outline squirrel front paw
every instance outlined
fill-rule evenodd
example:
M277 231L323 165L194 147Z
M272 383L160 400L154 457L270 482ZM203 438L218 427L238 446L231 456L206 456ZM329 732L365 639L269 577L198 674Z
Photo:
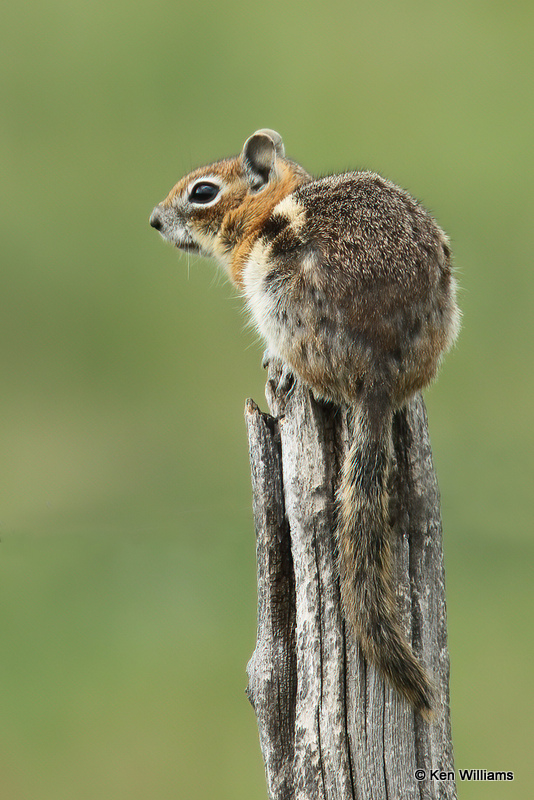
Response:
M278 397L285 396L286 401L291 395L295 388L296 382L296 378L294 374L288 366L284 364L282 367L278 380L275 387L275 392Z
M267 350L263 353L262 364L263 368L269 368L269 376L268 383L271 391L278 400L287 400L292 394L295 388L296 382L296 378L290 367L283 363L278 357L273 355L271 351Z

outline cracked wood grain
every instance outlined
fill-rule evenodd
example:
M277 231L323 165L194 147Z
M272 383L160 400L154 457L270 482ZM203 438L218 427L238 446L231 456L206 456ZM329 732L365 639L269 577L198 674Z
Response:
M258 593L258 629L256 647L248 665L248 695L257 717L269 798L278 800L455 800L455 781L415 780L415 770L454 770L448 703L449 670L439 494L433 467L424 404L419 395L395 415L393 428L394 450L390 488L397 597L406 634L432 676L439 702L433 724L425 723L361 656L357 642L345 627L341 611L333 530L334 494L340 463L351 435L348 410L321 405L314 400L309 391L297 384L288 399L277 396L275 389L279 374L274 366L267 385L267 398L272 416L262 413L252 401L247 401L245 413L249 438L257 557Z

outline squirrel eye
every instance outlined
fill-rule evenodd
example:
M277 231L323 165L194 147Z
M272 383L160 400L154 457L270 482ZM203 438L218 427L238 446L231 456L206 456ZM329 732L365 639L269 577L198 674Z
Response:
M203 181L195 184L190 191L188 199L191 203L200 204L207 204L214 200L220 192L220 187L212 182Z

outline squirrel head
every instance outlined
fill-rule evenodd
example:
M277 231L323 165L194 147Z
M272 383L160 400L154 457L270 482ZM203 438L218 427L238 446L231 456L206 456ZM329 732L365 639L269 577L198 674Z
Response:
M263 223L267 220L275 206L299 185L310 180L310 176L297 164L286 158L282 137L271 129L260 129L246 140L239 156L222 160L195 170L181 179L162 202L152 212L150 223L166 239L182 250L216 258L227 270L234 283L240 286L240 270L243 261L260 234Z

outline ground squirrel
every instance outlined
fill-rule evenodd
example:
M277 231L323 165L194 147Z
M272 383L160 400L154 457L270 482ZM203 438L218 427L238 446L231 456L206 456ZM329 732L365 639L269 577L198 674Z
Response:
M150 224L179 249L217 258L243 295L254 322L272 354L313 391L316 398L353 407L355 435L342 469L337 498L336 538L343 611L366 656L424 717L430 713L433 701L430 681L401 632L392 581L387 485L392 446L392 413L435 377L442 355L452 346L460 326L447 237L426 210L406 192L373 172L353 172L316 179L286 156L280 134L263 128L247 139L240 155L198 169L181 179L150 216Z

